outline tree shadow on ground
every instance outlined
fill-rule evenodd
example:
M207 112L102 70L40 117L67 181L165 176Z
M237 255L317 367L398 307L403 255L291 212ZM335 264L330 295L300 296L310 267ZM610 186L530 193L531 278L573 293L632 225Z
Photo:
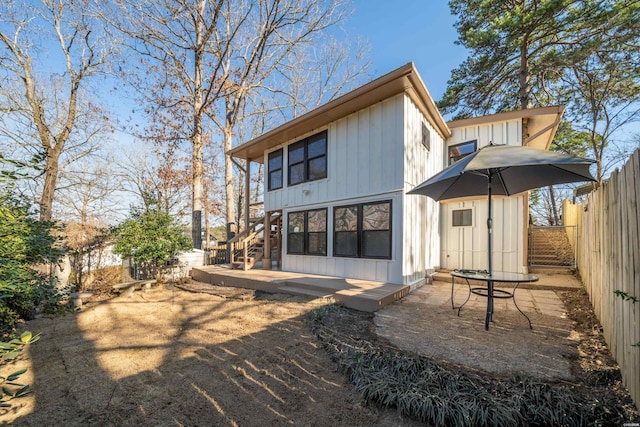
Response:
M42 339L30 349L34 394L16 413L3 416L0 421L21 425L224 425L372 425L377 423L378 411L363 405L360 397L330 360L306 324L305 313L322 302L307 302L304 298L279 295L247 301L225 299L211 295L167 289L158 289L145 293L140 292L129 298L121 297L86 308L83 312L52 319L39 319L28 324L29 329L42 333Z

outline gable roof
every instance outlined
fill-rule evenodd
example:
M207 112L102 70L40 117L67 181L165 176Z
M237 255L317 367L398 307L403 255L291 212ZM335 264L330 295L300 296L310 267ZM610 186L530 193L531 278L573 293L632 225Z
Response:
M407 94L418 107L429 122L445 140L450 136L451 132L436 106L414 65L412 62L374 80L276 128L246 143L232 149L228 153L233 157L250 160L256 162L262 163L265 151L354 113L403 92Z
M543 107L499 113L490 115L451 121L447 122L448 127L453 129L515 119L526 120L528 127L528 135L521 145L546 150L548 150L551 144L561 120L565 107L563 106L550 106L548 107Z

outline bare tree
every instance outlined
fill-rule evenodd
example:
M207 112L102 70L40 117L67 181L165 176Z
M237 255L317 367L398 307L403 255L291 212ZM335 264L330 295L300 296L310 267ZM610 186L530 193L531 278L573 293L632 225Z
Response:
M64 172L60 180L59 191L65 195L58 201L61 218L83 224L95 223L104 226L108 223L107 219L117 210L119 200L112 197L122 186L122 177L118 174L113 174L114 163L110 161L92 161L80 161L73 165L73 169Z
M348 3L337 0L246 0L225 3L221 9L222 30L213 41L212 51L221 65L221 79L224 83L224 90L221 95L207 112L209 117L223 134L223 144L225 154L233 147L238 124L247 117L242 115L247 98L258 97L261 90L268 88L269 82L282 81L279 77L286 75L291 68L287 66L293 56L304 51L308 46L321 42L320 38L330 28L342 21L346 16ZM227 222L235 222L236 216L234 205L234 169L231 159L227 154L225 158L225 189L227 210L226 214ZM252 114L265 112L248 111Z
M220 21L220 11L226 0L199 0L195 2L187 0L157 0L142 2L135 0L115 0L109 4L95 2L100 14L111 26L127 36L126 42L129 48L139 55L140 62L126 70L134 77L133 83L146 107L146 113L153 126L147 129L148 137L171 145L189 141L191 148L192 237L195 248L201 247L201 219L204 202L203 196L205 132L205 111L220 94L225 86L220 64L211 52L212 40L218 36Z
M371 64L368 58L370 49L368 43L359 37L345 34L345 39L349 40L348 44L344 43L332 36L328 36L322 42L308 46L306 50L293 52L281 66L282 71L282 78L278 82L267 87L270 94L278 94L281 100L277 106L283 120L290 120L295 117L335 98L358 85L371 77L369 71Z
M61 157L75 149L77 155L82 156L83 149L77 146L69 147L71 140L83 147L87 139L78 135L79 115L92 115L91 123L104 119L98 107L85 100L83 90L92 76L105 69L110 52L91 18L83 12L77 3L60 0L42 0L38 2L14 1L0 3L0 80L0 110L6 115L2 122L2 133L14 142L21 143L28 149L41 151L45 160L43 182L39 197L40 215L41 220L52 220L54 195L59 182ZM56 71L58 62L62 64L60 72ZM71 162L74 156L66 158Z
M185 216L190 209L190 205L187 201L189 194L190 173L188 156L174 147L167 150L167 146L159 145L152 152L147 151L131 159L126 163L122 165L123 173L122 181L125 191L135 196L135 203L142 203L145 209L149 209L151 204L164 211L176 216Z
M201 212L203 208L204 162L203 153L206 143L205 133L215 127L222 133L221 150L226 153L238 140L237 126L248 117L269 112L245 109L246 105L258 105L253 100L269 92L269 85L275 88L277 79L286 84L283 78L291 69L293 55L323 41L320 37L344 18L348 10L348 0L199 0L195 2L183 0L157 0L142 2L131 0L113 0L111 9L97 2L106 21L130 38L129 46L141 57L140 63L130 69L136 73L141 68L145 74L135 83L145 103L150 120L160 132L149 135L170 142L189 141L191 149L192 193L192 234L195 246L200 247ZM230 158L226 157L224 182L227 222L235 221L233 168Z

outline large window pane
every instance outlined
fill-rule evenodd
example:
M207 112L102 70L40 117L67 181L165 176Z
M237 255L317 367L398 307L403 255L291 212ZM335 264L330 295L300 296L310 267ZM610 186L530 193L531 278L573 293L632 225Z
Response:
M358 257L357 244L357 239L358 233L355 231L352 232L336 232L334 236L335 243L334 244L334 256L351 257Z
M304 140L293 144L289 146L288 151L288 157L290 165L295 163L304 162L305 146L305 142Z
M326 232L327 216L327 209L322 209L320 210L308 211L308 232Z
M302 234L305 230L305 223L304 216L305 218L304 212L296 212L294 213L289 213L288 220L288 229L289 233L296 233L301 232Z
M326 134L322 132L322 134L314 136L309 139L308 148L308 158L311 159L317 157L326 155Z
M303 182L326 178L327 176L327 130L307 138L289 145L288 150L288 170L289 172L288 185L295 185Z
M289 254L327 255L327 236L326 232L327 226L327 209L318 209L309 211L289 213L288 217L287 246Z
M308 234L308 242L307 253L315 255L326 255L326 243L327 239L326 232L318 232L314 233L310 232Z
M292 185L300 183L305 181L304 174L304 163L298 163L300 164L293 165L289 167L289 184Z
M288 235L287 248L289 254L304 254L304 233L291 233L291 231Z
M376 204L367 204L363 205L363 230L388 230L390 227L390 203L380 203Z
M327 177L326 169L327 169L326 161L326 157L320 157L310 160L309 159L308 168L309 168L308 173L308 179L313 180Z
M390 258L390 250L391 246L390 237L390 231L364 231L363 234L362 256L370 258Z
M334 256L391 259L391 202L387 202L369 203L351 206L334 208Z
M336 231L357 231L357 223L358 207L356 206L347 207L335 208L334 213L334 227Z

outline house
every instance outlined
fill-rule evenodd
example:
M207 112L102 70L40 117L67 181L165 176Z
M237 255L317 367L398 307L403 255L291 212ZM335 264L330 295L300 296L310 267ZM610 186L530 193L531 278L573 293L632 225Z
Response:
M406 195L408 191L456 160L489 143L527 145L548 150L564 110L560 107L540 108L449 122L445 122L413 64L409 63L316 109L231 150L231 157L247 161L246 180L251 174L251 163L265 164L264 203L265 220L260 222L272 237L264 240L264 268L271 268L273 258L281 262L281 270L377 281L405 285L419 285L437 268L486 268L486 199L466 198L440 203L424 196ZM528 193L508 198L496 197L494 203L494 269L523 272L527 270ZM246 237L238 236L237 246L244 255L236 264L248 268L256 225L245 213ZM529 131L523 142L523 127Z

